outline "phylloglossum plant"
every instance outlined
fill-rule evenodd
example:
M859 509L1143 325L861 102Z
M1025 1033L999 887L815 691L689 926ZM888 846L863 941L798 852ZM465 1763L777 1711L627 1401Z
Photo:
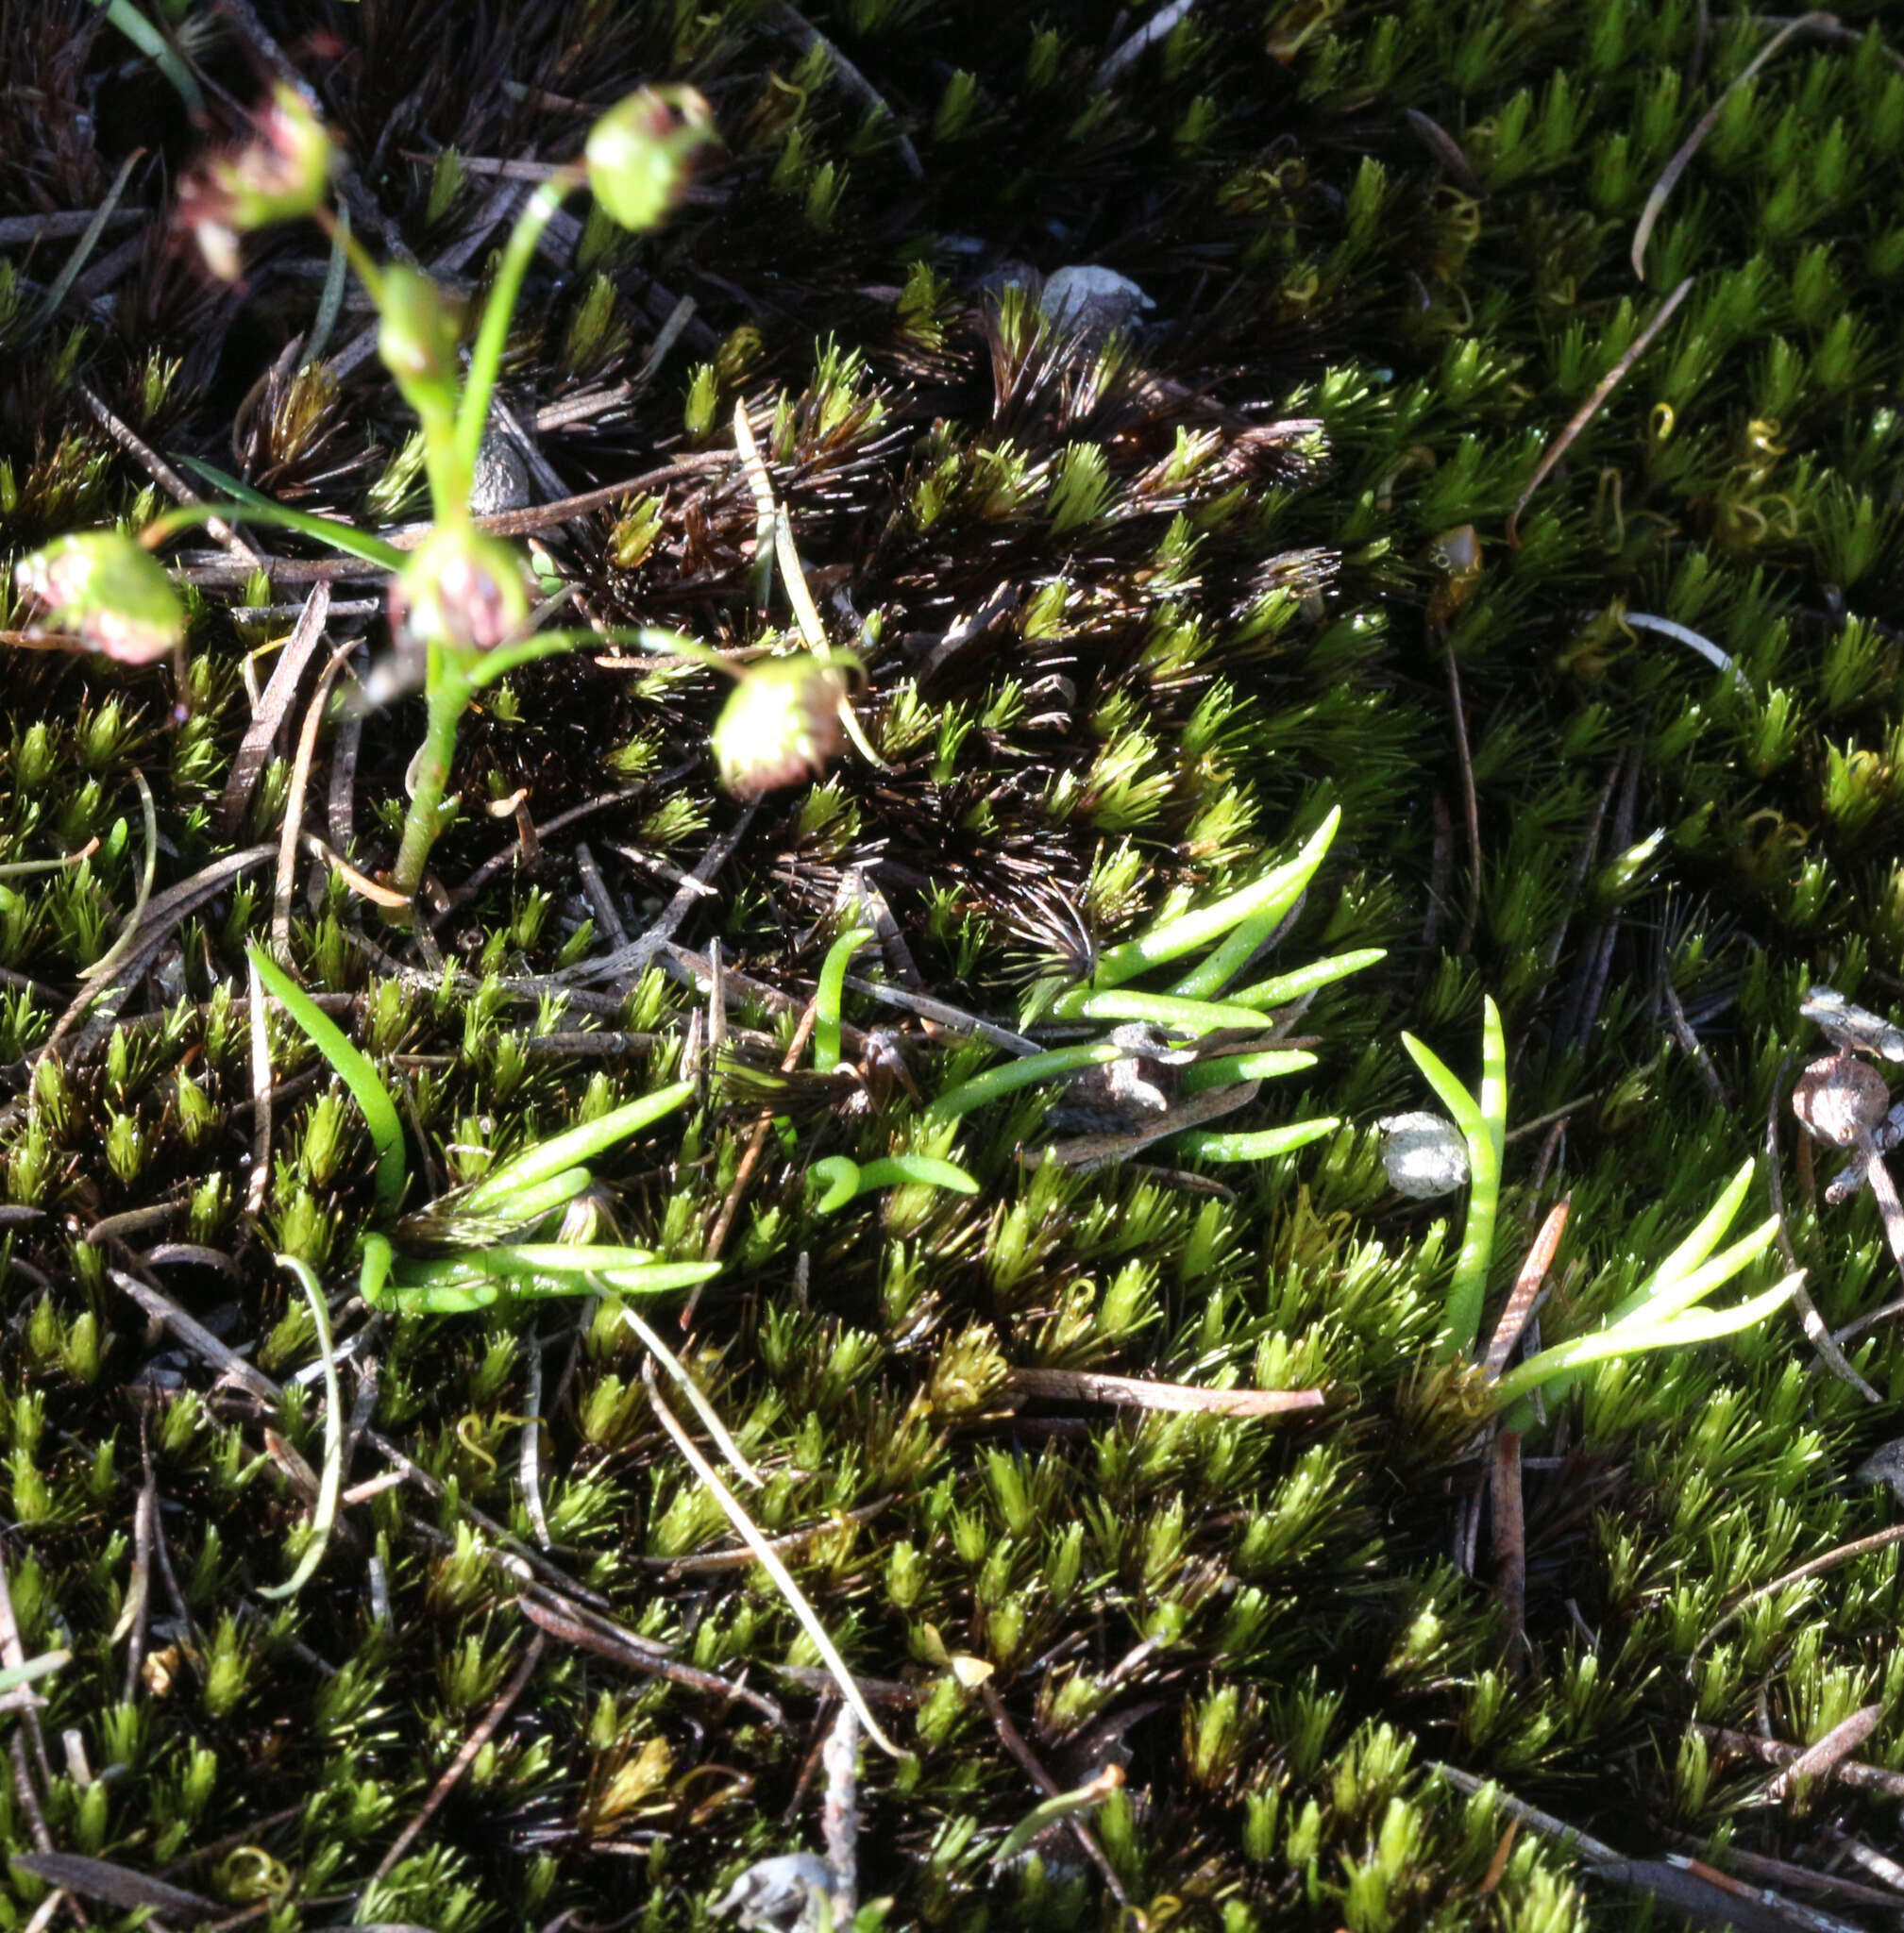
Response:
M1746 1161L1695 1228L1595 1330L1541 1350L1492 1382L1493 1407L1506 1410L1538 1389L1561 1394L1594 1364L1669 1348L1688 1346L1744 1331L1768 1318L1797 1292L1804 1271L1792 1272L1765 1290L1724 1310L1700 1306L1708 1297L1732 1280L1769 1248L1778 1233L1774 1216L1722 1251L1718 1245L1738 1214L1752 1183L1755 1163ZM1402 1043L1445 1108L1465 1143L1470 1194L1463 1238L1451 1276L1437 1352L1443 1360L1474 1357L1495 1242L1508 1106L1506 1041L1498 1009L1490 998L1484 1001L1482 1075L1478 1095L1470 1094L1437 1054L1410 1034Z
M470 501L512 321L537 243L564 200L583 187L624 227L653 228L682 195L698 154L714 137L709 107L692 88L642 89L601 116L580 160L555 169L531 195L510 231L464 365L461 321L451 296L417 268L374 262L326 201L336 153L312 108L293 87L279 86L258 115L248 143L205 160L180 192L179 220L217 276L237 277L241 236L275 223L311 216L324 226L369 292L379 312L378 353L419 422L433 519L427 536L409 551L354 526L278 504L205 462L186 460L226 500L187 506L158 519L134 539L118 529L72 533L20 562L16 580L56 630L8 633L16 643L76 646L133 664L153 662L181 647L187 613L153 551L184 529L220 519L258 522L297 532L391 571L389 607L399 689L421 687L427 707L423 740L407 776L410 801L388 883L408 902L422 884L432 848L455 808L447 790L459 723L482 690L533 661L603 640L596 631L536 629L528 560L514 546L480 529ZM649 651L710 660L737 682L713 737L723 783L743 797L818 772L840 743L831 722L844 709L847 657L797 653L744 668L670 633L644 629L609 635Z

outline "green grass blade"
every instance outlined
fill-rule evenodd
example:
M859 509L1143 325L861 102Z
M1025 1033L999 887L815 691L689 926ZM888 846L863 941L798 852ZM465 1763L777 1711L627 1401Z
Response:
M1181 1034L1196 1036L1226 1028L1262 1029L1262 1015L1254 1007L1240 1004L1210 1001L1171 994L1155 994L1126 990L1112 990L1089 994L1079 1005L1080 1018L1149 1022Z
M203 95L194 76L176 50L129 0L93 0L112 25L153 62L180 96L189 112L195 118L203 111Z
M0 1695L58 1672L73 1660L69 1650L55 1649L26 1660L18 1666L0 1670Z
M105 198L41 301L28 332L36 332L53 319L96 246L110 217L116 208L135 166L144 156L144 148L135 148L121 164ZM127 7L121 8L116 2L108 10L115 25L126 31L122 13L128 14L143 26L148 25Z
M1229 992L1229 1003L1265 1011L1301 1000L1387 957L1386 949L1371 948L1320 960L1274 978Z
M1666 1283L1630 1313L1618 1317L1607 1326L1613 1331L1628 1333L1637 1328L1648 1328L1671 1319L1710 1295L1762 1253L1775 1240L1779 1224L1776 1216L1695 1270Z
M210 517L262 523L304 534L333 548L392 571L399 570L408 560L408 553L352 525L282 506L216 467L197 458L180 455L176 460L227 495L228 502L184 506L157 520L141 537L149 548L181 530L202 525Z
M846 971L853 955L875 937L872 930L857 926L840 934L829 949L822 965L816 992L816 1020L814 1035L814 1066L818 1072L831 1074L839 1065L841 1057L841 1018Z
M461 1205L470 1213L511 1215L520 1201L532 1199L543 1185L656 1121L685 1103L695 1093L695 1084L681 1081L628 1103L591 1122L558 1135L511 1158L472 1187Z
M379 1207L394 1210L404 1192L405 1158L401 1125L395 1101L373 1064L274 959L254 942L248 942L246 954L266 989L278 1000L345 1084L365 1118L377 1153L376 1194Z

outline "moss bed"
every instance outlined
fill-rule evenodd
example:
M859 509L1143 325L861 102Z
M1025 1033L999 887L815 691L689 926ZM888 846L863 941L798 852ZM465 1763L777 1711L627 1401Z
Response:
M0 559L167 500L149 456L237 470L305 508L379 525L419 516L411 426L349 300L300 362L324 297L328 244L295 225L251 241L235 288L211 282L173 229L174 183L279 60L302 76L353 164L344 198L379 255L410 250L479 303L505 195L495 163L574 155L592 113L647 80L688 81L713 103L722 148L657 235L589 221L585 199L536 265L502 392L566 491L668 475L543 535L549 567L606 623L670 625L724 648L787 629L754 576L756 505L733 449L746 406L881 765L853 754L750 809L722 795L704 742L725 688L698 667L581 652L519 674L466 723L420 932L391 925L321 858L299 862L289 961L402 1091L419 1190L682 1074L702 1084L674 1115L595 1165L624 1238L695 1260L734 1205L690 1328L649 1308L766 1480L748 1504L907 1749L866 1751L855 1803L863 1925L1263 1928L1896 1925L1904 1788L1899 1543L1748 1595L1887 1525L1891 1494L1855 1475L1897 1433L1904 1377L1884 1320L1845 1342L1862 1390L1822 1360L1795 1315L1596 1371L1523 1432L1520 1535L1484 1402L1433 1346L1460 1207L1397 1195L1376 1118L1430 1104L1404 1031L1475 1074L1484 995L1505 1019L1510 1101L1490 1327L1542 1219L1571 1206L1540 1318L1547 1340L1585 1332L1760 1154L1749 1219L1780 1205L1817 1319L1833 1331L1899 1289L1871 1191L1828 1206L1784 1097L1822 1049L1813 983L1887 1013L1904 990L1904 9L1851 8L1794 34L1722 0L1203 0L1129 46L1146 11L1054 4L1035 16L954 0L289 0L152 8L203 89L205 120L89 0L0 4ZM246 658L291 630L318 551L265 581L212 543L170 546L195 581L186 670L9 648L0 809L0 1528L12 1658L71 1661L8 1694L0 1925L708 1925L752 1861L817 1849L830 1681L649 1406L639 1343L610 1301L374 1318L354 1299L372 1152L362 1122L280 1013L257 1080L243 942L269 936L279 830L323 651L248 779ZM844 1076L782 1070L832 939L871 905L885 930L855 971L1014 1031L1158 910L1205 901L1342 825L1266 970L1384 950L1306 1007L1312 1066L1224 1123L1343 1125L1278 1160L1218 1166L1167 1149L1063 1168L1039 1158L1054 1088L1033 1089L929 1136L921 1108L1000 1054L958 1022L849 991ZM304 824L367 874L388 864L421 706L322 715ZM314 1325L279 1252L316 1269L332 1303L353 1436L331 1540L293 1597L327 1430ZM1039 328L1010 282L1079 263L1131 278L1154 305L1109 348ZM1110 1407L1025 1371L1321 1392L1267 1419ZM828 1217L807 1171L926 1148L971 1172L975 1197L921 1187L865 1195ZM1114 1772L1087 1818L1098 1864L1067 1826L998 1858L1042 1795ZM1750 1739L1805 1747L1859 1713L1846 1767L1779 1784ZM375 573L331 583L330 642L383 650ZM1689 280L1676 309L1526 497L1569 422ZM1636 226L1676 149L1717 112L1633 264ZM150 1320L161 1296L250 1368ZM587 973L662 917L673 948Z

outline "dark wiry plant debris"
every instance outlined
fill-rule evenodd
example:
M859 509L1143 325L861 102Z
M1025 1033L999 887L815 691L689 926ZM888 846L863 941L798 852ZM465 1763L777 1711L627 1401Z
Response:
M859 712L883 761L774 797L710 879L682 882L737 819L701 756L721 690L677 664L564 660L523 674L463 733L463 819L438 849L440 964L397 957L338 876L298 897L292 956L404 1087L430 1192L699 1059L708 1103L684 1132L654 1130L600 1165L606 1208L632 1242L693 1256L733 1191L764 1097L791 1123L737 1197L727 1269L682 1339L689 1369L768 1479L749 1503L916 1759L862 1769L858 1891L892 1922L952 1926L1093 1923L1112 1895L1066 1827L989 1864L1040 1796L1005 1724L1061 1791L1122 1779L1087 1816L1144 1924L1349 1926L1614 1925L1619 1897L1562 1878L1566 1855L1423 1774L1426 1760L1487 1778L1636 1859L1699 1844L1817 1870L1890 1817L1872 1785L1811 1784L1761 1804L1771 1772L1723 1741L1809 1746L1875 1705L1860 1760L1902 1765L1894 1544L1733 1604L1877 1527L1886 1505L1841 1485L1904 1393L1881 1323L1846 1346L1881 1404L1868 1405L1777 1328L1722 1348L1607 1370L1525 1437L1525 1648L1464 1565L1483 1461L1455 1384L1425 1369L1446 1241L1424 1208L1386 1196L1373 1120L1423 1101L1395 1043L1404 1025L1458 1054L1485 990L1508 1016L1515 1126L1501 1293L1551 1198L1572 1198L1540 1322L1571 1334L1625 1296L1763 1128L1780 1069L1819 1051L1797 1010L1814 982L1887 1009L1904 972L1896 541L1904 81L1876 33L1795 44L1729 95L1646 251L1647 286L1626 265L1648 189L1770 30L1676 0L1346 10L1204 1L1099 86L1107 57L1143 23L1071 5L1031 23L951 4L787 8L398 4L194 8L180 30L221 129L262 89L261 26L312 87L355 171L343 184L357 232L480 302L490 254L520 193L495 163L568 159L596 110L644 80L687 80L714 103L726 156L659 236L636 244L584 217L554 228L504 370L554 482L576 491L679 468L541 538L602 621L674 623L725 648L767 643L787 620L754 595L756 505L729 454L742 402L811 585L871 673ZM0 1837L156 1878L279 1926L695 1924L754 1860L814 1850L827 1687L646 1405L639 1347L609 1305L369 1322L342 1295L369 1198L362 1125L300 1036L270 1021L271 1168L247 1213L258 1123L242 937L263 929L269 868L237 878L143 960L116 1022L35 1057L136 902L146 860L135 772L159 804L157 892L271 840L290 784L288 734L251 793L242 824L216 815L249 714L246 655L287 630L309 579L206 550L184 681L12 652L0 862L76 860L0 882L0 1050L14 1069L6 1117L3 1556L24 1655L70 1648L75 1660L12 1720L18 1778L0 1782ZM313 228L250 244L240 290L209 287L167 233L169 183L209 134L87 0L0 7L0 220L102 207L126 155L147 149L56 313L44 311L77 235L8 242L0 284L0 552L116 517L143 522L163 490L82 405L81 382L162 453L235 466L282 498L377 523L418 511L408 425L343 304L323 362L303 365L329 249ZM1039 1026L1054 996L1173 894L1209 895L1340 804L1345 832L1276 961L1383 945L1386 963L1309 1009L1323 1064L1270 1118L1337 1112L1355 1125L1294 1162L1179 1173L1164 1151L1091 1173L1025 1164L1049 1094L983 1113L949 1143L985 1191L897 1191L822 1219L803 1180L816 1158L928 1150L913 1092L954 1079L956 1027L851 998L852 1075L777 1074L821 957L876 890L891 928L880 970L1007 1030ZM273 1252L318 1269L346 1351L357 1436L324 1568L296 1600L272 1605L323 1454L309 1317ZM416 719L404 704L326 736L308 820L345 858L384 862ZM1328 1410L1269 1423L1010 1399L1007 1372L1092 1370L1207 1387L1326 1387ZM1869 1199L1823 1211L1796 1172L1786 1228L1825 1321L1842 1325L1895 1292ZM1154 301L1110 342L1036 327L1039 278L1102 264ZM680 896L679 955L588 977L606 946L573 852L584 838L631 935ZM1503 541L1542 453L1677 285L1693 288ZM1474 886L1439 629L1457 663L1481 838L1471 955L1445 952ZM114 1285L112 1270L171 1299L252 1368L237 1381L174 1338ZM378 1874L543 1632L547 1649L426 1829ZM708 1044L708 957L716 939L731 997L724 1045ZM1736 1099L1721 1113L1675 1027L1691 1029ZM24 1924L47 1883L13 1870L0 1907ZM1451 589L1452 536L1472 526L1479 570Z

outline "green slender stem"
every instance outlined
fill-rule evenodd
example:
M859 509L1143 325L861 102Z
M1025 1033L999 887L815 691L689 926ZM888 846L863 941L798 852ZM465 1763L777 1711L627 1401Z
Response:
M427 711L424 742L413 771L414 787L391 882L408 899L413 899L420 888L430 851L443 826L443 801L454 753L457 728L473 696L471 684L461 663L436 645L430 645L426 679Z
M456 428L456 453L463 474L473 476L487 422L490 402L520 291L540 237L568 194L586 178L579 165L539 185L517 218L504 250L471 355Z

